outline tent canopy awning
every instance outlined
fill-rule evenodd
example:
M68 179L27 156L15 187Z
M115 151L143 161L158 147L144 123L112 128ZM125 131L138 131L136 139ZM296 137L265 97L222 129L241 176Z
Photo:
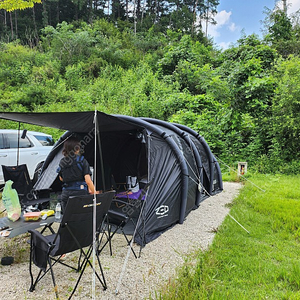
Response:
M96 113L98 126L100 132L121 131L131 130L142 129L142 127L123 120L117 117L110 115L97 111L88 111L84 112L47 112L43 113L5 112L0 112L0 118L13 121L54 128L76 132L80 133L92 131L95 126L94 121Z

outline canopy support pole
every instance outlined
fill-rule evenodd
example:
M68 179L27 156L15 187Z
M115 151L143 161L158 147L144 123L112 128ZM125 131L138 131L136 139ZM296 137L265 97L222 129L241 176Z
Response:
M97 245L96 224L96 187L95 185L93 200L93 250L92 256L93 258L93 263L92 284L92 299L94 300L96 299L95 294L96 287L95 284L96 280L95 271L96 254L97 248L96 250ZM97 112L95 109L94 122L95 133L94 152L94 183L96 183L97 177L97 157L96 153L97 145L97 137L96 133L98 129L97 126Z
M19 166L19 161L20 147L20 122L18 122L18 135L17 150L17 166Z
M104 193L106 191L105 180L104 167L102 151L101 141L100 136L100 132L98 127L97 116L98 115L96 115L95 122L95 140L97 135L98 149L99 149L100 161L101 173L103 189ZM96 147L95 149L95 158L96 156ZM95 168L96 170L96 166L95 164ZM96 113L96 111L95 110L95 115ZM96 161L96 158L95 159ZM96 182L95 183L96 185Z

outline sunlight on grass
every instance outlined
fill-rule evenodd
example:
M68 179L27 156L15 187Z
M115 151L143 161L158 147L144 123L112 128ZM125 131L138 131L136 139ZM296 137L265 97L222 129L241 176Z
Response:
M271 299L300 299L300 264L299 260L300 250L299 244L300 226L300 179L296 176L262 175L251 175L240 194L234 201L230 213L235 218L250 232L250 235L228 216L226 218L219 230L209 251L204 253L200 251L194 264L188 258L185 265L178 273L178 278L171 281L158 298L163 299ZM266 192L259 190L255 185L261 188Z

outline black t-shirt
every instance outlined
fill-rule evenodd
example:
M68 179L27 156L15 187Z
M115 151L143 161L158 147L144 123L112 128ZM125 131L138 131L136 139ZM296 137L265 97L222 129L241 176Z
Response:
M84 176L87 175L91 175L91 172L89 164L86 159L82 156L77 156L77 155L73 157L66 156L62 158L59 164L58 172L59 174L62 178L64 183L67 183L77 181L84 181Z

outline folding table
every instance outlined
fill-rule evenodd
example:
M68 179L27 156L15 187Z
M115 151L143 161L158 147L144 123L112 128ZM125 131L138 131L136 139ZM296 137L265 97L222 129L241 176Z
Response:
M20 218L20 219L14 222L10 220L6 217L0 218L0 228L5 226L9 226L10 229L11 227L10 234L7 236L10 238L26 233L29 230L36 229L42 227L43 227L43 231L47 228L51 228L52 224L56 221L54 216L50 216L45 220L40 219L37 221L25 221L23 215L23 211ZM0 236L0 238L6 238L1 236Z

